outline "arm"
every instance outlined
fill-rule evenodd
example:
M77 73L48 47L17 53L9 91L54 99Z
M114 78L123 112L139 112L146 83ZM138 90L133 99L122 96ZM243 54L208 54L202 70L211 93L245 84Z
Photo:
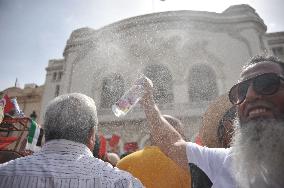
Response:
M152 139L156 146L158 146L161 150L165 154L179 165L179 166L188 171L188 163L186 153L186 142L182 138L180 134L165 120L161 114L161 113L154 101L153 96L153 88L149 79L147 79L144 84L145 89L145 93L140 103L141 103L144 109L147 121L150 129L150 133L152 137Z

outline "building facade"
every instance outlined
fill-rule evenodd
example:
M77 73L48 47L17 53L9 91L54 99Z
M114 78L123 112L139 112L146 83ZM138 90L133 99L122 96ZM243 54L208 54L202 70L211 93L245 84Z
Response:
M265 41L267 44L268 48L268 52L272 54L273 54L278 57L283 61L284 61L284 32L277 32L275 33L267 33L265 36Z
M44 89L44 85L40 86L38 86L35 84L26 84L23 89L18 87L11 87L6 89L2 91L2 95L6 94L11 98L16 98L18 104L20 108L24 113L26 117L33 117L39 124L40 114L41 114L42 98Z
M247 5L236 5L230 7L221 13L193 11L177 11L157 13L135 17L123 20L96 30L89 28L83 28L73 31L67 43L63 54L64 58L57 60L50 60L48 64L41 111L45 110L47 103L56 96L65 93L78 92L86 94L94 99L98 108L98 116L100 124L100 131L106 136L114 134L121 136L120 149L122 153L123 144L129 142L136 142L140 148L149 143L149 132L144 114L139 105L123 118L116 118L111 110L111 105L120 98L127 89L131 87L138 74L143 73L154 82L155 98L163 114L171 115L181 119L185 126L185 134L188 140L192 139L199 129L202 117L209 103L217 97L227 92L237 80L243 63L252 56L268 49L268 45L272 45L275 35L266 35L266 26L254 9Z

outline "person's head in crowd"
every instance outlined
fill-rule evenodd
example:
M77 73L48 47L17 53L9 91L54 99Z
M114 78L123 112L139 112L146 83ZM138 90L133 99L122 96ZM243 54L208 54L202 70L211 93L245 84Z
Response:
M107 155L109 163L113 164L111 165L115 167L117 163L120 159L121 158L117 155L119 154L113 153L107 153Z
M172 116L168 115L163 115L163 117L167 120L169 124L171 124L174 129L181 135L183 139L186 139L184 132L184 126L180 120ZM151 135L150 133L150 137L151 145L155 145L156 141ZM163 139L162 137L161 139Z
M85 95L77 93L72 93L59 96L52 100L47 107L44 119L43 128L44 126L45 138L46 142L56 139L64 139L84 144L92 151L93 151L95 143L95 133L98 123L96 107L95 103L93 99Z
M168 115L163 115L163 116L172 126L182 137L184 139L186 139L184 127L183 123L178 119L172 116Z
M234 167L237 177L236 179L241 187L284 187L284 181L283 177L284 171L284 165L283 161L284 157L284 108L284 64L278 59L272 56L262 55L253 58L244 66L237 84L232 87L229 93L230 101L237 106L237 110L238 116L237 121L237 127L233 143L234 161Z
M234 123L234 121L236 117L236 107L234 106L227 111L225 113L218 123L217 133L218 141L220 145L220 147L225 148L229 148L231 144L231 143L235 128Z
M210 103L206 111L202 117L202 125L199 131L200 141L201 139L201 144L207 147L212 148L217 148L224 147L222 143L224 138L230 138L230 135L224 135L229 132L221 132L223 128L220 128L220 123L223 127L223 122L226 123L226 122L222 120L224 118L224 114L226 117L224 120L230 119L225 114L233 107L228 98L228 94L223 94ZM219 129L221 129L220 133Z

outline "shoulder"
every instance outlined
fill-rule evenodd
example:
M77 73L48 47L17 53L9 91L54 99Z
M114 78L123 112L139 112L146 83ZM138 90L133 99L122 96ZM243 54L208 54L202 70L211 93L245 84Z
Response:
M191 142L187 142L186 145L186 154L189 162L195 163L197 159L199 161L203 159L205 160L208 158L212 159L217 160L223 161L231 155L231 149L219 148L209 148L205 146L201 146L197 144Z
M36 157L32 155L31 156L21 157L10 161L2 164L0 164L0 168L1 174L5 174L8 175L12 173L13 174L20 174L24 172L21 172L27 169L31 166L31 164L37 161L38 161L37 157Z
M231 149L229 148L225 149L227 148L209 148L205 146L201 146L195 143L190 142L186 142L185 145L187 153L189 151L194 151L192 152L197 151L208 152L213 153L225 155L229 155L231 153Z

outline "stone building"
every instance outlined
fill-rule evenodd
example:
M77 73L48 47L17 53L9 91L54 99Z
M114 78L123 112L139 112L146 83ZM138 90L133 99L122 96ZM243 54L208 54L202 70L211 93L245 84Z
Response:
M83 93L93 98L97 104L100 126L100 130L106 135L116 134L121 136L120 148L122 153L123 144L127 142L137 142L140 148L149 143L149 136L144 113L138 105L128 114L122 118L115 117L111 110L111 106L131 85L139 73L144 73L154 82L155 98L163 114L168 114L180 118L185 126L185 135L191 140L197 132L201 124L201 117L209 103L218 96L226 93L237 80L243 63L250 57L264 51L271 42L265 42L266 38L272 41L274 35L265 36L266 30L266 25L253 8L247 5L236 5L230 7L221 13L194 11L174 11L150 14L130 18L109 25L97 30L89 28L83 28L73 31L67 43L63 54L64 58L57 60L50 60L47 69L45 87L42 104L43 112L47 103L57 95L72 92L78 92Z
M278 32L274 33L267 33L265 36L265 40L267 44L268 48L268 51L276 56L278 56L283 62L284 60L284 32Z

